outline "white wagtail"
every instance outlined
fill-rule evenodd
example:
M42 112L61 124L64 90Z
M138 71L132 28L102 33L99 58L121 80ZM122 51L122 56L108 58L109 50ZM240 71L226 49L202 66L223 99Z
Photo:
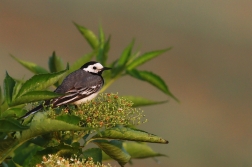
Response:
M90 61L82 66L81 68L69 74L63 81L60 86L58 86L54 92L61 94L65 94L63 96L53 99L45 101L43 105L42 104L36 107L28 112L23 116L18 119L23 119L29 116L30 115L34 114L41 110L43 106L47 106L49 105L53 107L53 108L58 106L65 105L70 103L78 105L92 100L92 99L96 97L104 84L104 81L102 76L102 72L105 70L112 69L107 67L103 67L100 63L94 61Z

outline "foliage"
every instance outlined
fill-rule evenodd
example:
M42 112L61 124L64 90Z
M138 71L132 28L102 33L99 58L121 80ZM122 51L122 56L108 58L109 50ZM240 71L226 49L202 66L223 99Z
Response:
M17 62L35 74L35 75L26 81L14 79L6 72L3 88L4 93L0 92L0 163L10 166L34 166L41 163L43 155L44 156L43 165L47 167L45 159L47 159L44 155L50 154L51 159L59 159L63 162L63 156L69 159L64 159L64 163L71 163L71 158L74 154L80 163L84 166L90 163L101 164L103 160L114 159L122 166L134 158L145 158L165 155L153 151L149 146L141 142L162 143L167 144L168 141L157 136L144 131L132 127L145 122L143 111L134 107L158 104L163 103L167 101L154 101L141 97L129 96L119 97L118 94L109 93L101 93L95 100L81 105L77 107L72 105L57 108L45 107L44 112L40 112L21 121L17 119L26 113L30 108L46 100L55 98L61 95L48 91L48 88L58 86L66 75L81 67L85 63L94 58L104 65L112 67L112 70L104 73L105 84L102 90L102 92L118 79L126 75L149 83L167 95L178 101L176 97L171 93L163 80L158 75L148 71L141 71L136 68L149 61L172 48L148 52L139 56L138 52L133 52L134 41L131 42L123 51L120 57L112 63L108 64L108 52L110 48L110 37L106 39L102 28L100 28L98 37L90 30L84 27L74 23L77 28L86 40L93 50L92 52L80 57L76 62L69 66L68 63L64 69L63 61L54 51L48 62L49 66L49 70L31 62L21 60L11 55ZM85 146L91 142L95 144L99 147L97 148L86 149Z
M44 156L43 155L43 160L41 164L37 164L36 167L63 167L67 166L74 167L111 167L111 165L110 164L106 165L94 162L93 158L81 159L76 158L78 157L68 159L62 158L64 157L60 157L57 155L48 155L48 157Z

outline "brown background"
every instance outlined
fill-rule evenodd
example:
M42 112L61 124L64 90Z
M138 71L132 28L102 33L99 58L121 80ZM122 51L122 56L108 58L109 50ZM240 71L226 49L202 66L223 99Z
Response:
M105 32L112 35L110 58L110 62L119 56L123 49L128 45L132 38L136 39L136 49L140 48L142 52L165 48L173 46L172 50L144 65L139 69L151 70L160 75L166 82L173 93L180 99L181 103L177 103L149 85L128 77L123 78L114 84L108 91L119 92L120 95L131 94L143 96L155 100L164 100L169 99L169 103L144 109L149 122L139 127L145 130L166 138L171 142L167 145L150 144L156 151L167 154L169 158L159 157L160 164L156 164L152 159L142 160L134 160L135 166L186 167L200 167L205 166L226 167L247 167L252 166L252 111L252 77L251 73L252 53L252 1L246 0L222 0L216 1L204 0L174 0L160 1L143 0L135 1L131 0L125 1L112 0L100 1L30 1L1 0L0 5L0 78L3 82L6 69L14 78L29 78L32 74L15 62L9 55L11 53L19 58L37 63L47 68L47 61L52 52L56 51L57 55L63 57L65 62L72 63L82 55L88 53L90 49L72 23L74 21L97 32L99 25L103 26Z

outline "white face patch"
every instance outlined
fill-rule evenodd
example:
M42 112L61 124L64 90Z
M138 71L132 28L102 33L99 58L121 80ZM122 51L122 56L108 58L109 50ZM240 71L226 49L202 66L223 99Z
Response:
M89 72L93 73L97 73L101 71L104 67L99 63L94 63L96 64L90 65L86 68L83 68L83 70Z

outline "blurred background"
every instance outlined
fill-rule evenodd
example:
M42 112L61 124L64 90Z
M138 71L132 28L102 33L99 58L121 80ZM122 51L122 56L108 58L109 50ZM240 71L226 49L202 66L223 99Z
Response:
M181 103L176 102L148 84L129 77L121 78L107 92L119 92L119 95L137 95L156 100L170 100L165 104L143 108L149 121L139 127L144 130L158 135L170 141L168 145L150 144L154 150L167 155L169 157L158 157L159 164L152 159L142 160L133 160L134 166L185 167L248 167L252 166L252 83L251 65L252 61L252 1L246 0L223 0L215 1L207 0L203 1L199 0L158 0L120 1L116 0L96 1L52 1L46 0L30 1L1 0L0 5L0 78L2 83L6 70L12 77L28 79L32 74L12 59L9 53L21 59L34 62L46 68L48 59L54 51L63 58L65 63L72 63L81 56L92 51L71 21L73 21L96 32L101 24L104 29L106 35L112 34L111 47L109 61L111 62L119 56L124 48L135 38L136 42L135 49L140 49L142 53L149 51L167 48L173 46L172 50L140 67L141 70L153 71L164 79L173 94L180 99Z

